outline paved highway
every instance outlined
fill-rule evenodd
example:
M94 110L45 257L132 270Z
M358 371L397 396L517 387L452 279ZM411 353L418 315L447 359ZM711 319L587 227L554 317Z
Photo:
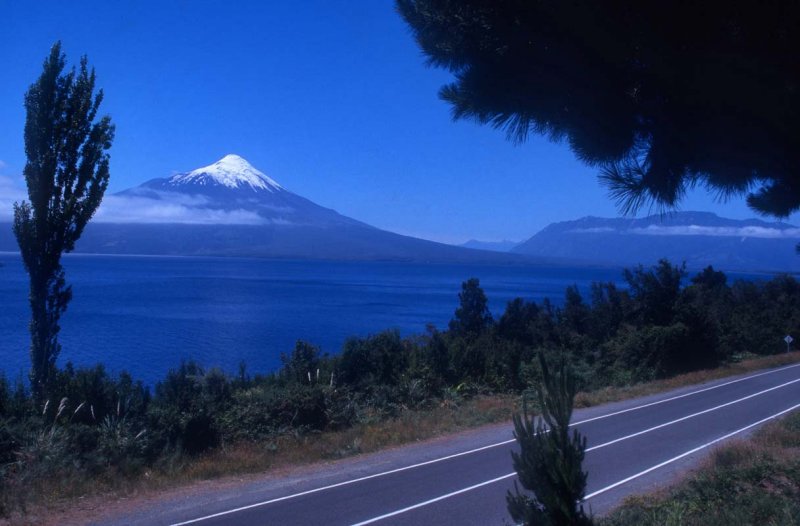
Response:
M471 432L449 440L437 440L328 465L301 469L289 476L268 478L219 491L208 491L173 499L102 524L146 524L214 526L223 525L416 525L439 524L480 525L510 523L505 506L505 494L515 480L509 452L515 446L508 423ZM585 507L598 514L606 511L626 495L650 489L674 478L725 439L743 437L763 423L800 407L800 364L681 389L662 394L575 412L574 426L587 437L588 445L584 467L589 473Z

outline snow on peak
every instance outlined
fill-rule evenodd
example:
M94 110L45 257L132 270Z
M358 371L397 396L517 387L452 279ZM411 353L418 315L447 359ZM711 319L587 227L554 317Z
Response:
M283 189L278 183L254 167L242 157L234 154L228 154L218 161L208 166L196 169L190 172L174 175L169 182L173 185L187 184L214 185L220 185L235 189L248 186L254 190L265 190L272 192Z

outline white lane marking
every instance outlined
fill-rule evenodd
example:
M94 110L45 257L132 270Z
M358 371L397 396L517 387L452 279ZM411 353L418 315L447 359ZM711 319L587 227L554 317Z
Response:
M754 378L778 372L797 367L800 367L800 363L791 365L741 378L683 394L622 410L587 419L570 424L572 426L590 422L633 411L646 408L694 395L709 391L740 382Z
M511 477L516 475L516 472L505 475L467 487L420 503L401 509L351 525L352 526L363 526L413 510L460 494L468 492L473 490Z
M506 441L439 458L383 472L365 476L293 494L225 511L177 523L171 524L171 526L182 526L250 509L323 491L360 482L371 479L404 471L450 459L471 454L515 441L515 439L511 439Z
M692 414L661 424L652 427L644 430L621 437L602 444L587 448L587 452L605 447L659 429L702 415L755 397L769 392L795 383L800 382L799 378L747 396Z
M718 438L644 470L585 496L582 502L633 480L676 461L729 438L735 435L771 420L799 408L800 404L796 405ZM351 525L352 526L361 526L369 524L407 512L461 494L516 476L516 471L471 486L398 510ZM611 443L607 443L592 449L597 449Z
M462 452L370 475L337 483L244 506L177 523L170 524L170 526L183 526L196 523L210 519L303 496L384 476L444 461L513 443L514 438ZM582 424L657 405L701 393L754 378L779 372L796 367L800 367L800 363L791 365L755 374L669 398L591 418L571 423L570 426Z
M800 408L800 403L789 408L758 421L747 426L727 434L714 440L665 461L624 479L605 487L590 494L585 497L584 501L642 476L653 471L713 445L754 427L776 418L794 410Z

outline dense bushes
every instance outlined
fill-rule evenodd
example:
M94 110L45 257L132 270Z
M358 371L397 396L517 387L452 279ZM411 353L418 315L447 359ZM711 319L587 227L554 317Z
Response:
M800 284L790 276L779 276L767 281L738 281L729 285L724 274L709 268L688 280L686 270L663 261L651 269L637 268L625 271L626 289L611 283L594 283L586 300L575 286L568 288L562 306L514 299L497 319L492 317L477 278L464 282L455 316L445 332L429 327L426 333L403 338L396 330L348 340L339 356L322 355L316 346L300 340L291 353L281 355L282 368L266 375L249 376L243 364L235 376L191 362L182 363L151 390L124 373L111 377L102 366L78 370L67 364L48 387L45 407L36 407L22 380L12 383L0 377L0 478L12 484L29 477L70 473L131 473L238 441L271 443L282 434L302 434L338 429L395 416L410 408L419 409L479 392L522 392L540 382L539 355L568 356L580 390L652 380L733 360L747 353L770 354L786 350L782 338L787 334L800 335Z

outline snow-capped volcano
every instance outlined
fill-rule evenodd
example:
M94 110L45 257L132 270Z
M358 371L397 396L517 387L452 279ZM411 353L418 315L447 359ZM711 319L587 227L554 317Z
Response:
M285 189L281 185L238 155L230 154L212 164L165 178L152 179L137 187L120 192L117 197L137 199L127 208L144 207L149 211L143 219L148 222L211 224L218 223L302 225L313 225L364 224L314 203ZM98 221L107 221L100 213Z
M248 187L254 191L263 190L272 192L284 189L278 183L254 167L246 159L234 154L228 154L213 164L187 172L174 175L166 183L172 186L191 185L214 186L223 186L236 189Z

